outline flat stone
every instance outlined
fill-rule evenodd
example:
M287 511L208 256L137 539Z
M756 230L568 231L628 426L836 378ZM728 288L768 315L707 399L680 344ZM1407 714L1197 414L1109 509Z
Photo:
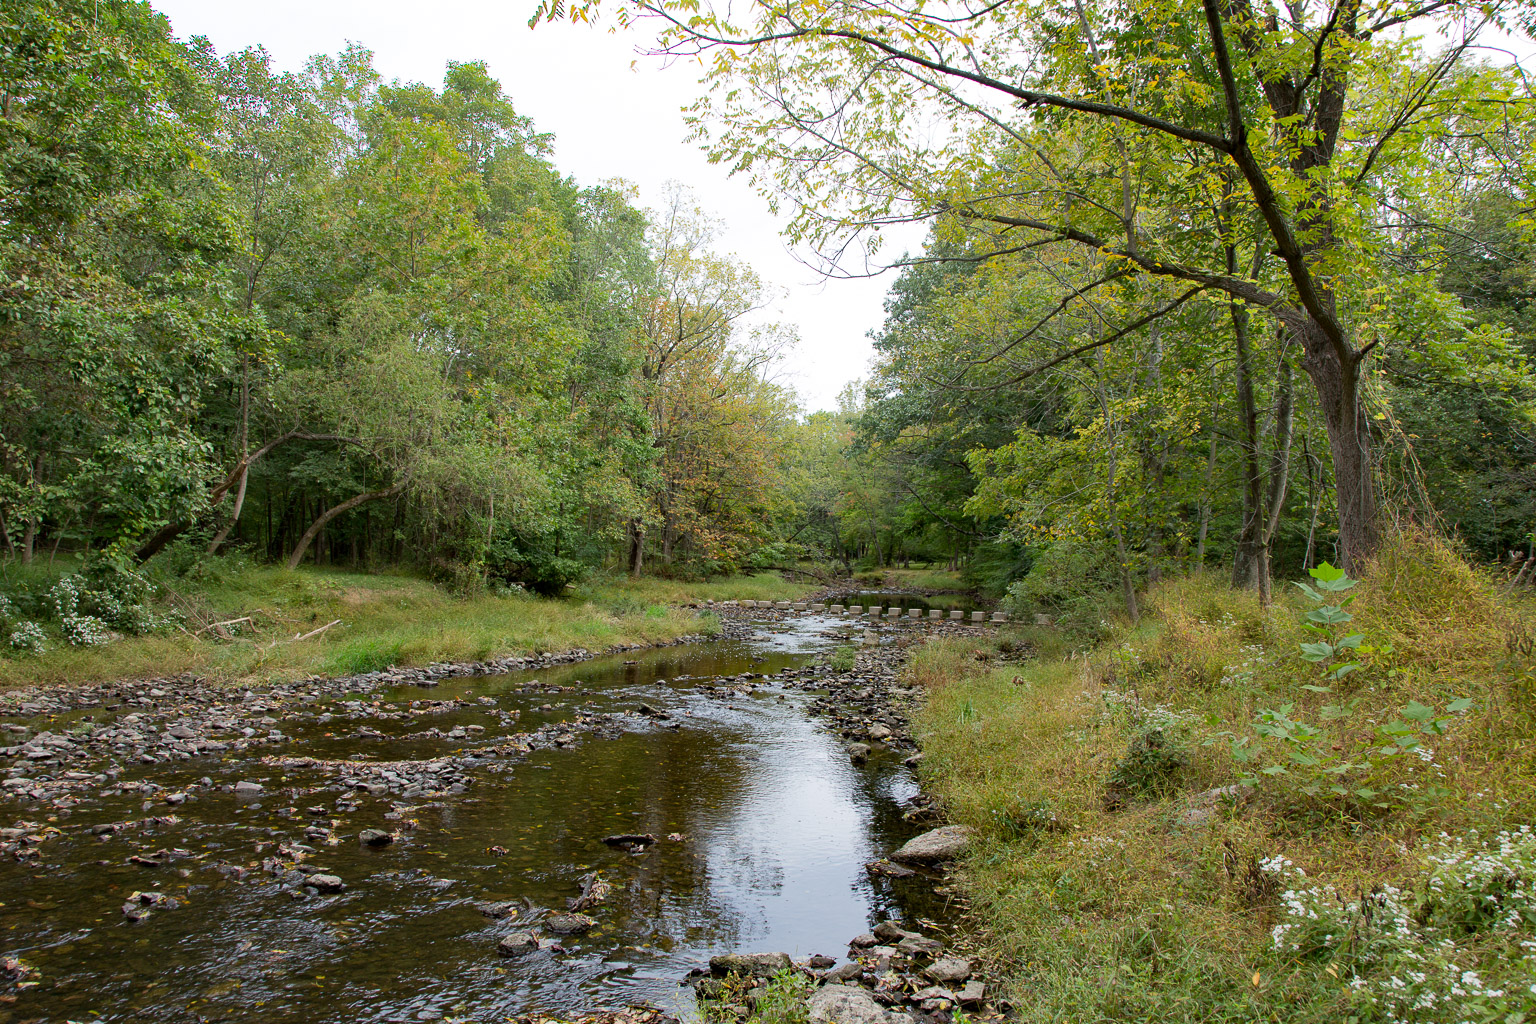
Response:
M876 1000L874 996L862 988L839 985L829 985L815 991L807 1001L808 1017L811 1024L911 1024L911 1015L889 1011Z
M910 868L884 861L871 861L864 865L867 872L872 875L877 875L894 878L903 878L915 876L917 872Z
M890 921L883 921L876 925L873 931L873 938L880 942L895 943L908 938L921 938L920 933L915 932L904 929L894 922Z
M977 1005L984 1001L987 989L985 984L976 980L972 980L965 983L958 996L959 1002L963 1005Z
M850 961L829 970L822 976L828 981L838 983L857 980L863 972L863 965L856 961Z
M930 831L913 838L892 854L890 860L909 863L931 863L953 859L964 853L969 845L969 830L963 825L948 825Z
M969 978L972 972L972 965L970 961L954 957L947 957L936 961L923 970L922 974L933 982L944 984L962 982Z
M344 889L345 885L340 877L328 874L313 874L306 877L305 883L322 892L338 892Z
M503 937L497 945L497 951L501 956L510 957L517 956L537 950L539 946L538 938L530 932L516 932Z
M546 927L553 933L557 935L569 935L582 934L591 929L596 923L594 919L583 914L557 912L549 915L545 920Z
M265 788L259 783L248 781L238 781L234 787L234 792L238 795L254 795L262 793Z
M793 964L789 954L779 953L735 953L719 955L711 958L710 967L712 973L721 976L733 974L743 976L770 978L781 971L792 969Z

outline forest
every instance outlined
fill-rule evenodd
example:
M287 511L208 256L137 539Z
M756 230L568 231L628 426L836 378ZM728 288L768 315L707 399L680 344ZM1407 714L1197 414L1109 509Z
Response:
M1242 74L1201 54L1171 5L1124 23L1110 4L1101 40L1082 5L1017 26L984 24L996 61L1028 31L1053 42L1033 57L1040 93L909 50L966 44L943 24L857 6L809 37L798 27L755 49L642 4L632 17L659 21L658 53L713 55L694 125L713 155L795 202L787 233L818 252L874 251L883 223L928 222L925 248L898 256L868 377L848 384L836 410L807 411L779 376L795 330L760 317L770 286L715 243L719 222L680 185L650 209L624 183L582 184L558 171L551 137L522 116L483 63L450 63L440 85L382 80L362 45L283 72L260 47L220 56L205 39L181 40L147 3L11 3L4 23L0 334L0 524L7 566L78 565L104 578L157 564L173 574L225 552L270 565L410 570L460 593L507 586L553 596L592 574L697 579L774 567L817 580L915 562L963 572L966 585L1025 610L1094 616L1106 601L1135 619L1138 590L1167 576L1212 568L1268 597L1273 577L1368 557L1384 532L1410 522L1453 536L1470 558L1521 574L1536 525L1529 82L1518 64L1484 57L1478 34L1518 29L1523 8L1455 11L1434 47L1397 29L1423 13L1385 4L1299 49L1272 23L1234 21L1231 44L1251 57ZM949 141L922 145L898 125L925 98ZM600 21L596 5L536 13Z
M819 409L789 386L798 328L771 280L723 243L734 210L708 209L683 182L659 194L561 171L557 134L493 76L498 41L465 28L466 56L429 83L386 78L363 42L285 68L261 45L224 53L140 0L4 0L0 8L0 800L13 826L0 829L0 1020L488 1020L554 1024L939 1024L1116 1021L1222 1024L1529 1024L1536 1012L1536 13L1532 0L527 0L528 32L612 31L697 88L678 133L759 195L796 255L838 285L881 274L887 289L866 372Z

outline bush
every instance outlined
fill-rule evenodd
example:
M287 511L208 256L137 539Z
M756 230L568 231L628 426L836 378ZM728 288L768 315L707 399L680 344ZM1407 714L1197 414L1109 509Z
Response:
M35 622L23 621L10 633L9 642L12 649L19 653L36 656L43 654L46 650L46 642L45 635L41 626Z
M1029 574L1035 563L1035 552L1023 545L1010 541L980 543L967 561L961 573L962 581L968 586L976 588L991 596L1003 595L1008 592L1011 586Z
M1110 803L1119 803L1128 798L1142 799L1166 796L1174 789L1178 774L1188 763L1188 756L1183 742L1176 734L1162 727L1152 726L1141 729L1133 735L1126 753L1111 771L1107 787Z
M487 567L490 576L504 583L518 585L542 596L551 597L562 595L567 588L585 578L589 571L589 566L577 560L533 552L516 551L489 563Z
M1111 553L1105 546L1059 542L1036 555L1027 574L1008 588L1003 607L1015 617L1025 621L1037 611L1054 615L1058 627L1084 641L1098 641L1109 634L1107 620L1123 612L1120 575Z
M1476 831L1456 838L1444 835L1426 856L1416 884L1407 890L1382 884L1352 897L1331 885L1312 884L1303 871L1281 857L1268 858L1261 866L1286 887L1280 898L1284 918L1271 929L1272 948L1283 955L1322 962L1360 999L1392 1021L1524 1021L1536 987L1536 832L1527 824L1484 840Z

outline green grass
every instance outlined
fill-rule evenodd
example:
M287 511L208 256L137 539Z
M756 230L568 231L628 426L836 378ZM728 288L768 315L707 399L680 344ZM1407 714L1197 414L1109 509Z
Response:
M990 960L1007 982L1020 1019L1041 1022L1111 1020L1225 1022L1386 1020L1385 1011L1345 985L1356 970L1368 986L1384 984L1401 949L1369 963L1330 949L1305 955L1275 950L1270 929L1287 919L1274 882L1256 868L1258 859L1281 855L1307 871L1306 885L1334 885L1344 901L1385 884L1420 893L1425 851L1443 831L1454 837L1486 836L1536 819L1536 664L1521 646L1536 618L1433 541L1412 538L1389 547L1356 593L1354 628L1393 653L1367 656L1365 668L1318 694L1319 668L1298 656L1305 604L1284 593L1269 611L1210 577L1176 580L1152 591L1140 626L1119 625L1111 638L1086 654L1047 642L1047 630L1015 630L987 642L940 640L917 652L906 673L930 695L915 725L923 742L925 782L954 820L974 827L978 839L962 873ZM1244 731L1258 709L1290 702L1343 750L1414 699L1439 708L1458 696L1476 703L1434 741L1433 766L1409 756L1391 763L1381 783L1397 795L1389 808L1297 793L1292 772L1269 782L1241 809L1220 805L1208 824L1180 822L1194 794L1233 782L1241 770L1221 733ZM1454 945L1454 955L1529 1004L1526 955L1509 936L1478 935ZM1159 728L1179 754L1145 787L1110 784L1135 777L1148 754L1136 740ZM1041 657L1023 666L997 664L993 648L1000 642L1036 643ZM1345 718L1327 723L1319 708L1359 701Z
M889 569L885 573L888 584L902 588L921 591L968 591L972 589L963 582L960 573L936 568L924 569Z
M713 617L674 605L695 598L752 597L777 600L799 595L808 589L766 575L696 584L650 579L597 579L556 601L522 594L454 597L428 581L408 574L368 573L306 568L294 571L215 559L185 578L169 580L160 601L183 614L184 628L165 636L133 637L95 648L71 648L54 639L43 657L0 657L0 687L196 673L223 680L246 682L321 674L353 674L398 665L419 665L439 661L468 661L581 647L597 651L621 643L653 643L719 627ZM231 636L220 639L210 625L247 616L255 621L221 628ZM46 566L28 568L31 586L50 582ZM336 620L340 621L312 638L294 640ZM56 565L50 575L55 577L70 566Z
M727 1007L745 1005L750 1009L750 1020L756 1024L807 1024L809 1012L805 1002L813 987L810 979L799 971L786 969L772 977L766 986L754 990L749 987L751 980L731 976L725 979L723 995L719 1000L701 1000L701 1016L705 1024L734 1024L739 1018Z

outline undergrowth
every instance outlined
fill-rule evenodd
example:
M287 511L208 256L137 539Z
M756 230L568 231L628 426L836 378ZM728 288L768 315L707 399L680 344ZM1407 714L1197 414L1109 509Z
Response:
M0 686L167 676L190 672L230 681L289 679L311 674L344 675L443 661L474 661L512 655L663 641L688 633L717 632L718 618L676 606L690 600L758 595L763 599L798 596L807 589L767 575L689 584L644 578L593 579L556 600L507 589L458 597L441 585L411 574L354 572L307 567L294 571L254 564L236 555L151 565L118 593L132 598L114 606L80 567L62 560L57 565L7 566L0 582L4 636L0 636Z
M1288 586L1269 610L1210 575L1168 581L1153 589L1140 625L1119 624L1086 652L1069 639L1028 638L1040 658L1023 666L1000 666L976 654L977 641L939 640L916 653L906 675L930 694L918 721L927 786L978 839L963 869L978 923L1024 1020L1506 1022L1536 1020L1536 757L1536 695L1532 613L1433 539L1408 537L1387 546L1360 584L1329 591L1308 580L1321 600ZM1305 724L1304 743L1276 723L1281 708L1288 722Z

